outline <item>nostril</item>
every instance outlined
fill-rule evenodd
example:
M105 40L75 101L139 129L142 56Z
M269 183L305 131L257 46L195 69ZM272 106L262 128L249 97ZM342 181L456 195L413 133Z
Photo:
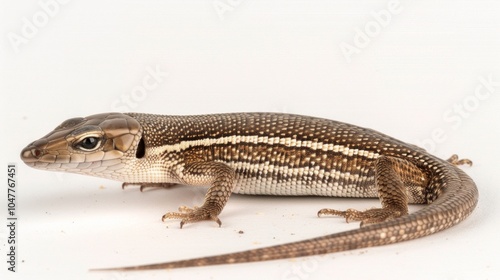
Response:
M31 148L31 153L34 157L38 158L42 155L42 151L40 149L34 148L32 150Z
M21 153L21 158L24 160L28 160L39 159L42 155L43 157L43 152L42 150L37 148L32 148L28 147L24 149L23 150Z

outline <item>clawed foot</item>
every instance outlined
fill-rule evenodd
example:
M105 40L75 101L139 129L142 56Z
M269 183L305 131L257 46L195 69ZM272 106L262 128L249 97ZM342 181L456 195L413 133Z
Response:
M178 208L179 212L169 212L162 216L162 221L164 222L168 219L181 219L180 228L182 229L184 224L207 220L211 220L216 222L220 227L222 223L218 217L218 211L214 211L207 207L206 206L190 208L185 206L182 206Z
M174 183L123 183L122 185L122 189L125 189L126 187L140 185L140 190L142 193L145 189L150 188L170 188L176 185L178 185Z
M472 166L473 162L471 160L467 159L459 159L458 155L454 154L447 160L447 161L452 164L456 166L467 164L467 165Z
M318 212L318 217L330 215L339 216L345 218L347 223L354 221L361 221L360 226L366 226L366 225L378 223L394 219L401 216L406 214L396 210L377 208L364 211L360 211L352 209L347 209L346 211L342 211L331 209L323 209Z

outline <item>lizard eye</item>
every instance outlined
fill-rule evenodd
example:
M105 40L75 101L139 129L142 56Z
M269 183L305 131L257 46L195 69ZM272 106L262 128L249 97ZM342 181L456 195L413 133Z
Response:
M96 148L100 146L100 142L101 142L99 138L92 136L88 137L87 137L80 141L76 146L82 150L87 151L92 151L96 149Z

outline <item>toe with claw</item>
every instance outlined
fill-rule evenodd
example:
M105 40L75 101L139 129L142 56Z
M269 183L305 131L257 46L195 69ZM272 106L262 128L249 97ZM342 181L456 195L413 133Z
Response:
M182 229L185 224L190 223L194 223L194 222L210 220L214 221L221 227L222 224L220 219L218 217L218 213L212 211L207 207L201 206L203 207L197 207L191 208L184 206L178 208L179 212L169 212L162 216L162 221L164 222L168 219L181 219L180 228Z
M354 221L360 221L362 226L378 223L394 219L402 215L401 211L393 210L391 209L375 208L364 211L360 211L353 209L347 209L346 211L342 211L331 209L323 209L317 212L319 217L324 216L330 215L344 217L347 223Z
M456 166L465 165L465 164L471 166L472 166L473 162L471 160L467 159L460 159L457 154L453 154L447 161L452 164Z
M122 183L122 189L124 189L127 187L131 186L135 186L139 185L140 186L140 190L142 193L145 189L150 188L170 188L176 185L178 185L174 183Z

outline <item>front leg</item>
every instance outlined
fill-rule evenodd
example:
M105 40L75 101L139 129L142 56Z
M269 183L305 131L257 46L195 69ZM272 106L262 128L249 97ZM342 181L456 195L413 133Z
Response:
M203 206L191 208L183 207L178 208L180 212L168 212L162 217L162 221L169 219L181 219L180 226L182 228L184 224L206 220L212 220L216 222L221 226L221 222L218 217L228 200L232 192L235 181L235 174L232 168L223 163L217 162L205 162L204 161L186 164L184 170L179 174L179 178L183 184L199 186L208 185L210 186L206 195Z

